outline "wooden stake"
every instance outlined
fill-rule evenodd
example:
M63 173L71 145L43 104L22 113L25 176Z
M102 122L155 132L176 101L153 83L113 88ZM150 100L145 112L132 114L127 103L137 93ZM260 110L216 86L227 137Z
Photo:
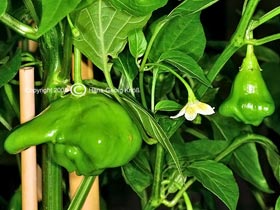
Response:
M36 169L37 171L36 151L36 147L32 146L21 153L21 172L22 194L22 210L38 210L37 193L37 176ZM20 69L19 73L20 89L20 122L23 123L32 119L35 115L35 107L34 84L34 68L27 67L29 68L24 68Z

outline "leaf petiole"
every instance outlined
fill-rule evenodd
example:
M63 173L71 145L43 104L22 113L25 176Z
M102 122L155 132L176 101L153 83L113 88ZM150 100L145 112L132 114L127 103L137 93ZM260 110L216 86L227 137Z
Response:
M37 33L37 28L34 28L21 22L7 13L5 13L1 16L0 17L0 21L4 23L4 24L8 26L24 37L32 40L36 40L40 37Z
M280 33L276 33L278 34L274 34L260 39L251 39L247 41L245 41L246 44L253 45L257 46L265 44L269 42L276 41L274 40L279 40L280 38Z
M256 20L252 20L252 22L250 26L250 30L253 30L258 27L264 23L265 23L270 20L276 16L280 14L280 6L277 7L265 14L263 16Z

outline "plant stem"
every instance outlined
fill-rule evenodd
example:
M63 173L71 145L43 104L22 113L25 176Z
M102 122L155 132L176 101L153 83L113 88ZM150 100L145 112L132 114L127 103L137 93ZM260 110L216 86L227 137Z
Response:
M32 1L33 0L23 0L24 3L26 7L30 13L36 24L39 24L39 18L36 12L36 10Z
M42 154L43 160L42 158L43 166L42 164L43 170L43 200L42 205L43 210L48 210L52 209L59 210L63 210L62 195L62 172L60 167L52 161L51 146L50 144L45 144L43 145L42 146Z
M149 201L146 205L144 209L147 210L154 209L160 205L161 204L160 191L162 175L163 164L164 160L164 150L161 144L158 143L156 146L156 157L154 169L154 178L152 188L152 192L151 197Z
M154 107L155 109L155 95L156 83L158 75L158 69L154 69L153 74L152 86L151 91L151 112L153 113L155 112Z
M208 80L212 83L222 68L225 64L239 48L241 48L245 43L246 32L254 12L259 2L259 0L251 0L247 2L246 3L246 7L240 21L238 26L229 43L212 67L209 71L207 75ZM202 85L198 88L197 92L197 96L201 98L206 92L208 88L207 86L203 85Z
M120 103L122 104L123 103L122 100L118 94L118 92L117 92L115 87L114 86L111 76L110 71L107 66L106 69L104 71L104 75L109 88L110 88L111 91L114 96L119 102Z
M250 133L251 134L247 134L239 136L223 151L218 155L216 157L214 160L218 162L230 154L239 147L244 144L249 143L258 143L265 146L266 147L268 147L268 149L272 149L276 151L277 151L277 149L275 145L267 138L258 134Z
M33 40L37 40L39 37L37 34L37 29L34 28L19 21L13 17L8 14L9 13L5 13L1 16L0 17L0 21L2 22L10 28L14 30L21 35L26 38Z
M186 205L186 209L189 210L193 210L192 204L190 199L187 193L185 193L187 192L183 193L184 200Z
M158 63L154 63L156 64L149 64L149 66L157 66L163 68L161 69L165 69L171 73L182 82L182 84L186 87L188 94L188 100L191 101L196 100L196 97L191 87L182 76L180 76L177 72L170 68L168 68L168 67Z
M160 22L155 29L155 30L149 42L146 50L142 61L140 66L139 73L139 84L141 99L142 103L145 108L147 108L147 104L145 96L144 85L144 71L146 63L147 63L148 57L152 48L154 42L158 34L165 24L167 22Z
M206 139L209 138L200 131L196 130L193 128L188 127L188 128L185 129L186 132L196 137L197 138L202 139Z
M185 79L181 77L177 72L170 68L171 69L168 69L170 72L171 73L175 76L183 83L187 90L188 94L188 101L192 102L192 101L196 100L196 97L192 89L188 83L184 80Z
M92 185L95 179L95 176L86 176L83 180L78 189L75 195L68 208L68 210L78 210L82 209L84 203L90 190L91 190Z
M81 54L80 50L76 47L74 47L74 83L78 83L76 84L82 83L81 70Z
M144 84L144 71L140 71L139 74L139 83L140 93L142 105L146 108L147 108L147 104L145 96L145 92L144 89L145 91Z
M276 41L274 40L279 40L280 38L280 33L276 33L278 34L274 34L260 39L253 39L246 41L246 45L247 44L255 45L256 46L265 44L269 42Z
M168 207L172 207L176 205L180 199L184 194L187 189L196 181L196 178L192 177L194 178L189 179L185 184L178 192L175 196L171 201L165 200L164 199L162 203Z
M270 20L276 16L280 14L280 6L277 7L265 14L263 16L256 20L253 20L251 25L250 30L253 30L261 25L266 22Z

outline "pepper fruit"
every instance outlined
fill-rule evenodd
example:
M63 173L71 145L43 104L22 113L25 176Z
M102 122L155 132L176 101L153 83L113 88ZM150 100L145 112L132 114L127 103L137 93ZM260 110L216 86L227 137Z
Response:
M158 9L162 7L167 4L168 0L108 0L115 8L123 10L127 12L132 15L137 16L143 16L150 15L153 11Z
M89 93L81 97L76 97L70 94L51 103L45 110L30 121L17 127L7 138L4 144L5 149L10 153L17 153L31 146L49 142L53 159L58 165L64 166L69 172L77 171L75 172L80 175L99 175L105 168L117 167L121 166L129 162L137 153L141 147L142 139L139 130L123 107L112 99L100 93L96 94Z
M219 108L220 114L227 117L232 117L238 121L244 122L246 124L250 124L256 126L260 125L264 118L274 113L275 107L274 102L270 93L261 74L261 69L258 63L258 61L253 51L253 46L248 46L246 56L243 60L242 65L239 71L234 80L229 97L223 102Z

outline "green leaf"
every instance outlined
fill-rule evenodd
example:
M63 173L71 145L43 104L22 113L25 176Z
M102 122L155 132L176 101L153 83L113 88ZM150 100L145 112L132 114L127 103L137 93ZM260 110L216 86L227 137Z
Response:
M160 100L173 90L175 83L175 78L172 74L159 71L158 74L155 70L154 73L153 71L154 75L156 75L155 93L155 100ZM150 90L153 88L151 87L148 89ZM152 82L150 84L152 87Z
M275 151L270 149L266 149L266 153L268 161L272 169L274 175L279 184L280 184L280 157L279 153L278 153Z
M191 15L186 14L182 14L173 18L169 22L164 23L165 20L162 21L164 25L156 37L149 55L149 58L153 61L158 61L163 53L169 53L169 51L180 51L186 55L188 55L196 61L200 59L204 52L206 41L204 33L203 27L200 21L200 13L195 14Z
M82 10L76 14L75 27L79 30L80 34L79 36L74 38L74 45L101 70L108 70L112 67L108 63L110 58L116 58L123 49L127 42L127 38L129 33L133 30L138 28L142 28L146 23L150 16L138 17L131 16L127 13L117 10L113 7L107 4L105 0L97 0L88 7Z
M8 209L13 210L18 210L22 209L22 191L20 186L15 192L11 198L9 202L9 204Z
M174 101L170 100L162 100L158 102L155 107L155 111L176 111L181 109L182 107L182 105Z
M5 116L4 112L5 114L4 110L0 109L0 124L2 124L7 130L11 130L12 129L12 125L6 120Z
M178 159L176 152L170 142L168 137L164 131L154 118L140 105L137 102L130 98L123 95L123 99L125 103L129 106L130 110L136 115L149 136L150 136L158 141L167 151L176 165L176 167L180 173L182 172Z
M197 0L193 1L185 1L181 3L178 7L174 9L168 17L171 18L175 17L182 14L193 14L201 11L202 10L207 8L217 2L219 1L217 0Z
M235 120L231 118L225 117L221 115L218 112L208 118L210 120L214 133L214 138L217 139L223 139L229 141L236 137L237 136L243 131L251 132L251 127L249 126L247 126L242 123L240 123Z
M5 12L7 8L8 4L8 0L2 0L0 6L0 16L2 16Z
M186 143L180 143L173 144L175 150L177 154L179 161L183 164L189 163L202 160L209 160L213 159L221 152L226 148L228 144L226 141L222 140L209 140L203 139L201 140L196 140ZM168 162L172 161L168 156Z
M143 194L144 190L152 184L153 178L151 170L148 159L148 156L145 151L141 150L135 158L127 164L123 166L122 167L122 173L127 185L128 183L141 199L145 195Z
M43 34L53 27L60 21L76 8L76 7L80 2L82 0L66 0L68 1L62 0L42 0L41 5L42 3L42 12L40 21L39 25L38 34L39 36Z
M232 170L234 171L241 177L259 189L264 192L271 193L272 191L269 187L269 186L262 172L262 169L259 160L258 152L254 143L249 143L251 144L246 144L238 148L233 154L229 164Z
M119 87L120 90L126 90L132 94L134 97L135 92L139 89L134 89L133 86L133 81L136 77L138 73L138 69L136 65L135 61L131 54L130 54L128 50L124 50L117 58L113 59L113 68L118 71L122 73L122 76L120 80Z
M145 36L142 30L143 29L135 29L130 33L128 37L129 47L131 54L137 59L144 55L145 51L146 51L147 43Z
M6 63L1 66L0 69L0 87L1 87L15 77L20 67L21 63L21 51L19 50L17 50L13 57Z
M133 58L127 50L126 50L120 54L119 55L117 58L113 59L113 67L114 69L119 71L120 72L125 76L128 81L130 81L134 80L138 73L136 64L135 63Z
M276 210L280 209L280 196L279 196L276 202L275 209Z
M165 132L169 139L174 134L185 121L185 118L182 118L172 119L168 116L156 116L156 118L158 122L162 128Z
M235 180L231 170L221 163L216 162L211 160L207 160L205 161L201 161L195 162L188 167L188 169L193 176L206 188L222 200L230 210L235 210L236 208L239 196L239 191L238 186Z
M210 81L207 79L203 70L194 59L185 53L180 51L174 51L170 50L172 51L168 51L160 56L161 61L166 62L170 64L175 67L183 73L185 73L201 82L202 83L207 86L210 87L211 85Z

